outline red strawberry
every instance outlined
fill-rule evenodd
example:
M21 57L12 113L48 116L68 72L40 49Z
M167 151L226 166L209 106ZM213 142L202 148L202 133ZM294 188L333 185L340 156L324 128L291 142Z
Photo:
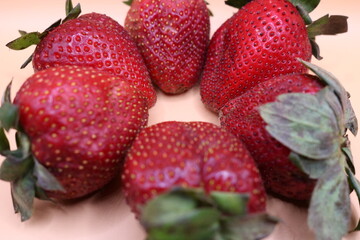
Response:
M34 36L38 42L32 60L34 70L37 71L55 66L66 65L70 65L89 66L127 78L133 82L136 86L149 100L149 107L154 106L156 99L156 94L151 82L149 74L141 55L135 43L123 27L117 22L111 18L105 15L97 13L88 13L77 18L64 21L61 25L52 27L43 33L30 33L6 45L13 49L20 49L25 48L23 44L27 44L26 37L30 35ZM22 41L20 48L17 44Z
M220 111L221 126L228 130L243 141L256 161L268 192L288 201L295 203L309 206L309 213L308 224L315 233L318 239L340 239L347 233L351 215L349 191L349 184L360 194L358 181L354 177L355 170L352 162L347 133L348 128L355 136L357 132L357 121L348 98L348 94L337 80L328 72L307 62L302 62L319 76L314 76L306 74L291 74L277 77L259 84L240 96L228 102ZM341 223L336 228L332 228L334 222Z
M265 195L258 171L245 146L233 136L214 124L202 122L164 122L143 129L137 137L126 158L122 177L125 190L125 197L132 210L139 217L141 209L159 196L177 187L188 189L201 189L193 191L204 191L204 199L216 192L231 193L238 193L249 196L248 202L245 207L247 213L260 213L265 211ZM145 216L144 221L151 225L151 219L162 219L162 216L150 217L154 211L161 216L161 211L149 209L141 212L146 215L147 211L153 212L149 216ZM191 239L203 239L185 235ZM230 206L230 199L224 201ZM166 205L160 200L160 207ZM183 220L182 224L187 224Z
M13 192L15 204L19 205L24 221L31 216L31 200L29 195L45 193L47 197L54 199L70 199L82 197L99 189L109 182L118 172L122 163L125 153L141 128L147 124L148 114L147 99L139 93L131 83L125 78L88 67L72 66L59 66L37 72L26 81L20 89L14 100L14 105L6 104L6 106L12 106L19 113L19 123L11 125L17 129L20 139L25 139L20 144L19 148L22 154L18 156L18 152L4 154L7 158L3 164L1 179L13 182ZM25 181L30 182L30 186L25 193L21 192L21 184ZM26 163L24 168L17 166L22 161ZM59 184L62 186L64 191L51 191L60 189ZM1 119L2 127L7 120ZM3 111L12 112L2 107ZM23 202L29 202L24 207Z
M217 30L211 40L204 70L201 81L201 94L202 100L206 107L213 111L218 112L221 107L230 100L238 96L259 83L280 75L292 73L304 73L308 70L296 60L299 58L309 61L312 53L312 45L309 39L314 40L315 36L323 33L313 31L308 35L306 24L295 6L287 0L252 0L240 9ZM344 29L334 31L333 34L346 30L346 20L340 17L345 22L339 25L343 25ZM322 22L331 21L331 17ZM314 41L312 41L314 48L316 46Z
M290 201L300 202L308 204L313 189L315 185L315 180L312 180L289 160L290 149L281 144L268 133L265 128L266 124L260 115L258 107L266 103L275 101L277 96L285 93L296 92L309 93L313 94L322 89L323 85L319 79L313 76L305 74L292 74L280 76L264 82L249 90L245 93L229 102L220 110L220 116L221 126L227 129L244 142L247 147L256 161L263 178L267 191Z
M163 91L170 94L179 94L191 88L199 79L204 63L206 50L209 40L210 27L209 12L204 0L183 0L179 1L151 0L130 0L126 2L131 6L125 21L125 27L134 38L144 58L152 79L155 84Z

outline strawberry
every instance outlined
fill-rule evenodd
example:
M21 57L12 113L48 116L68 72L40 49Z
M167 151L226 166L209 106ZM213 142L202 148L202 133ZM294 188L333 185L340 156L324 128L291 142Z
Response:
M135 86L126 78L100 71L90 67L70 66L59 66L40 71L28 78L17 93L12 105L8 99L1 108L1 130L13 128L17 129L18 150L10 151L6 143L6 138L2 138L3 147L1 152L6 158L0 170L0 178L12 182L12 192L16 209L20 209L24 221L31 216L32 197L37 196L58 200L73 199L88 195L101 188L111 180L119 172L125 153L141 128L147 124L148 114L147 99L137 91ZM12 119L13 123L9 124L7 119ZM8 117L15 115L19 117Z
M122 177L126 200L137 217L141 217L145 227L149 228L160 219L166 219L167 211L163 212L166 216L162 216L162 206L169 206L170 214L177 211L177 207L182 206L177 200L172 204L172 199L179 195L186 198L195 195L208 201L217 201L209 198L219 194L225 205L230 206L230 196L247 196L248 200L244 207L249 214L261 213L265 211L265 194L259 172L247 150L242 143L229 133L214 124L203 122L179 122L171 121L153 125L142 130L131 147L126 158ZM185 238L175 238L178 239L204 239L196 234L192 236L185 231ZM204 226L205 232L214 230L209 226ZM235 214L232 208L227 214ZM150 235L155 234L152 230L148 229ZM183 217L179 212L179 220ZM184 218L181 224L186 224ZM164 195L166 200L161 200ZM213 239L207 236L205 239ZM192 213L197 210L191 209Z
M130 0L125 3L131 6L126 17L125 23L125 27L136 42L143 56L152 80L163 92L171 94L179 94L189 89L198 82L204 63L206 50L209 42L210 26L209 13L205 0L183 0L179 1L151 0Z
M315 233L318 239L339 239L347 233L351 214L350 210L349 185L359 193L359 184L354 175L355 171L352 160L347 133L348 128L355 136L357 132L357 121L348 98L348 94L335 77L326 71L308 62L300 61L317 75L301 74L292 74L279 76L259 84L238 97L230 101L221 108L220 115L221 126L243 141L258 165L266 190L270 193L284 200L303 206L309 206L309 226ZM341 223L337 228L331 228L334 222Z
M306 24L311 20L304 21L298 9L302 9L301 14L311 11L315 6L301 5L294 6L289 0L252 0L243 6L230 18L214 33L209 46L208 53L200 85L201 97L205 106L216 113L221 107L230 100L238 96L259 83L280 75L295 73L304 73L308 70L296 60L299 58L310 61L313 48L316 55L320 58L316 50L317 46L314 40L316 35L325 34L334 34L346 31L346 17L338 16L326 16L319 21L315 21L306 28ZM292 1L300 4L306 1ZM304 4L311 4L316 1L310 2Z
M13 41L6 45L14 50L22 49L35 42L29 41L35 38L36 48L32 58L33 67L36 72L50 67L64 65L70 65L89 66L127 78L133 82L137 87L149 100L149 107L154 106L156 99L156 93L151 83L150 77L140 53L131 37L121 25L111 18L103 14L95 13L89 13L76 18L71 19L67 18L61 24L57 23L42 33L28 33ZM76 16L81 13L79 8L79 12Z

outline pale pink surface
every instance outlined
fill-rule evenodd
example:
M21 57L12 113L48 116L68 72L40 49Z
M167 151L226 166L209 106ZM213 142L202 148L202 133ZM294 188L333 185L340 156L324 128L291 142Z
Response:
M0 180L0 239L9 240L59 240L99 240L103 239L110 240L124 239L129 240L144 240L144 234L139 225L130 212L124 201L119 184L115 182L94 196L62 205L56 205L38 200L35 204L35 210L33 218L25 223L21 223L18 215L13 214L9 184ZM33 71L30 65L21 71L19 67L31 53L33 48L19 52L8 50L5 44L18 36L17 30L40 31L46 28L52 23L64 15L64 0L54 0L50 1L38 0L27 1L23 0L2 1L0 12L0 92L2 93L8 82L13 79L13 94L17 91L21 84ZM326 36L318 38L318 42L321 47L321 53L324 58L321 62L312 61L329 70L340 79L351 94L354 110L360 117L360 82L358 78L360 47L360 2L356 0L341 1L337 0L323 0L315 11L310 15L315 19L329 13L349 16L349 32L336 37ZM195 120L212 122L218 124L218 120L216 116L204 108L200 100L199 89L195 88L186 93L178 96L169 96L159 93L158 101L155 107L151 109L149 124L170 120L190 121ZM283 220L266 240L312 240L313 236L306 224L306 211L275 199L269 199L268 204L269 213ZM107 14L123 24L128 7L118 0L82 0L83 13L96 12ZM215 31L222 23L237 10L224 5L223 0L207 0L214 15L211 19L211 34ZM356 168L360 170L360 139L351 138ZM359 216L359 208L353 193L352 197L354 216ZM360 239L360 233L355 233L346 237L347 240Z

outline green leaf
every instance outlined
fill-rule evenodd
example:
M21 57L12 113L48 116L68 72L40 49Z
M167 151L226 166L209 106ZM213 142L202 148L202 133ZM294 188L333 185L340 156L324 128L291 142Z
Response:
M16 129L18 125L19 115L19 110L18 106L15 105L8 102L4 102L0 108L0 126L4 128L7 132L8 131L12 128L14 128Z
M18 131L17 131L15 135L16 143L18 149L16 150L21 151L21 158L26 158L31 155L31 142L27 135L25 133Z
M64 193L65 189L63 187L53 175L43 166L35 159L34 160L35 165L34 168L34 173L33 173L36 178L36 185L45 190L50 191L63 191Z
M5 90L2 97L1 105L2 105L7 102L7 103L11 103L11 93L12 81L10 81Z
M223 227L222 233L223 237L219 239L234 240L250 240L261 239L266 237L271 234L278 222L278 220L266 214L258 214L248 215L243 217L239 217L229 218L225 223Z
M323 175L324 171L327 167L329 165L328 161L319 161L310 159L302 156L293 152L291 152L289 157L290 161L294 163L297 166L312 179L317 179L321 176Z
M23 161L17 162L12 161L7 158L3 161L1 166L0 169L0 179L4 181L13 182L21 178L32 168L33 164L32 160L29 158Z
M247 212L247 205L249 197L247 194L243 194L228 192L216 191L210 192L210 196L213 200L216 207L223 213L230 215L242 216L246 214Z
M65 18L62 22L63 23L69 20L77 18L81 13L81 8L80 4L78 4L68 12Z
M351 215L350 205L349 188L346 175L340 163L338 163L328 167L323 176L318 180L311 199L309 211L308 222L309 226L315 234L317 240L338 240L348 233L347 232Z
M131 5L133 1L134 0L126 0L128 1L124 1L122 2L129 6L131 6Z
M336 15L329 16L331 15L328 14L311 23L311 24L307 26L307 30L309 38L312 39L316 37L316 36L325 35L334 35L347 32L348 30L348 26L347 21L348 17L344 16Z
M21 215L21 221L25 221L32 217L32 211L33 203L35 195L35 191L34 186L35 186L34 179L31 171L23 177L19 179L11 184L12 195L14 207L15 212L19 212Z
M6 44L7 47L13 50L20 50L25 49L31 46L32 45L37 45L41 40L41 33L37 32L30 32L32 33L28 33L25 35L21 36L18 38Z
M10 149L10 144L5 133L3 128L1 126L0 129L0 154L3 155L4 153L4 151L9 151Z
M248 3L252 1L253 0L226 0L225 3L227 5L240 9Z
M312 50L312 54L316 59L321 60L324 58L320 55L320 48L318 44L316 43L315 39L309 39L311 44Z
M301 62L308 68L313 72L322 80L333 89L339 98L343 107L345 114L345 124L347 124L343 127L347 127L355 136L357 134L358 128L357 120L349 99L349 95L338 79L331 73L322 68L319 67L312 63L305 61L301 59L297 59Z
M320 2L320 0L288 0L295 6L304 9L305 11L309 13L313 11L318 5Z
M320 160L328 158L334 154L339 148L339 131L336 117L328 104L316 95L301 93L289 93L278 96L277 101L266 104L260 107L260 112L261 116L267 124L266 129L273 137L293 151L308 158Z
M342 151L346 158L347 167L351 170L353 174L357 173L355 171L355 167L353 161L353 156L351 151L349 147L344 147L343 146Z

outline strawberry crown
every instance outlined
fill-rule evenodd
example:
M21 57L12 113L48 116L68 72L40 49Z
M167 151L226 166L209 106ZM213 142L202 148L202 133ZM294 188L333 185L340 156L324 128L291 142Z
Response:
M355 136L358 130L358 123L353 109L349 100L349 95L338 80L331 74L325 70L313 64L300 60L303 64L316 74L326 85L321 91L314 95L303 93L290 93L279 95L276 101L260 106L260 115L267 124L266 129L269 134L292 151L289 157L291 161L312 179L318 180L310 201L308 220L308 224L318 239L338 240L347 234L351 217L350 198L349 193L354 189L360 201L360 183L355 177L355 171L347 131L348 130ZM360 222L354 230L360 230Z
M324 35L336 35L342 33L344 33L348 31L347 17L339 15L330 15L328 14L314 21L311 18L309 14L317 7L321 0L287 0L295 6L300 14L304 20L305 24L307 28L308 35L312 48L312 53L314 57L320 60L323 58L320 55L320 49L318 45L315 40L317 36ZM239 9L253 0L225 0L225 4Z
M247 208L248 196L244 194L216 191L206 194L203 189L197 188L188 188L174 187L174 188L156 197L148 202L142 209L141 222L147 232L147 240L154 240L182 239L191 240L228 239L259 239L267 236L272 232L278 221L265 213L247 214Z
M32 32L28 33L24 31L20 30L19 31L19 32L21 36L18 38L6 44L7 47L13 50L22 50L27 48L33 45L35 45L39 44L42 39L46 37L49 32L60 25L69 20L77 18L81 13L81 8L80 4L77 4L74 8L71 0L66 0L65 6L66 16L63 20L61 19L58 20L42 32ZM33 55L32 55L22 64L21 69L25 68L32 60Z
M65 191L64 189L54 176L43 166L36 159L31 152L31 144L29 139L19 124L19 107L11 103L11 98L10 94L11 86L11 82L6 89L4 94L0 108L0 155L4 156L5 158L0 167L0 179L11 183L11 194L15 213L20 213L22 222L28 220L32 215L32 210L33 202L35 197L45 200L50 200L44 191ZM6 133L11 129L17 130L15 134L17 149L11 150L9 141L6 135Z

